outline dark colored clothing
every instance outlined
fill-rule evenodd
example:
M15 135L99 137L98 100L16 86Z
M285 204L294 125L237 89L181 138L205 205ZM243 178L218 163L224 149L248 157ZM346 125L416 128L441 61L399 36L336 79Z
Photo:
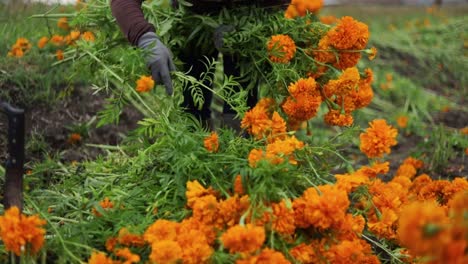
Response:
M140 0L111 0L111 9L112 13L116 20L121 30L132 45L136 46L140 37L144 34L148 32L155 32L154 26L147 21L144 17L141 7L142 1Z
M121 30L132 45L136 46L140 37L147 32L155 32L155 27L146 20L141 9L142 0L111 0L111 10ZM272 6L285 6L290 0L192 0L193 6L191 11L198 13L212 13L220 10L224 7L231 8L248 5L265 7Z

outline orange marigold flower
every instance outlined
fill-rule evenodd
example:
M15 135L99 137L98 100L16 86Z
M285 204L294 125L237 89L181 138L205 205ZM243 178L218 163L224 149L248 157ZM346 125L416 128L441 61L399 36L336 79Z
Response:
M308 13L315 13L319 11L323 6L323 0L292 0L286 11L285 16L287 18L294 18L298 16L303 17L301 16L305 16Z
M300 263L306 264L319 263L315 250L311 245L307 245L307 244L302 243L297 246L291 249L290 252L291 256Z
M335 110L331 109L324 117L324 119L325 123L331 126L342 126L342 127L346 126L350 126L352 125L354 120L351 114L347 113L343 113L342 114L340 110Z
M178 223L162 219L158 219L160 220L155 221L152 225L148 227L143 236L145 241L149 242L150 243L154 243L158 241L167 240L176 240L177 234L177 229L180 225Z
M280 116L278 112L275 111L272 116L271 121L271 133L269 137L269 142L272 142L278 139L284 139L286 135L287 129L287 125L284 119Z
M250 224L244 225L246 226L237 225L230 228L224 233L222 234L220 239L225 247L228 248L231 253L251 253L261 248L265 240L265 232L263 227L258 226L254 226Z
M302 197L293 201L293 206L295 214L295 222L298 227L305 228L312 226L323 229L326 229L332 226L341 223L344 219L350 203L347 192L334 185L321 185L317 189L313 187L306 190Z
M186 229L178 233L177 241L182 249L182 263L189 263L193 264L202 263L208 263L209 259L213 253L213 248L209 244L207 238L202 231L195 229Z
M295 232L294 217L294 212L292 208L288 208L285 201L283 199L281 202L272 204L271 207L273 211L272 216L273 214L272 225L272 229L281 234L287 235L291 235Z
M339 23L327 33L331 45L337 49L342 50L360 50L364 48L367 44L369 37L369 33L368 26L365 24L356 20L349 16L346 16L341 18Z
M113 208L114 206L114 204L110 201L108 197L105 197L104 200L100 201L99 204L101 208L105 211L106 211ZM92 211L93 214L98 217L102 216L102 214L95 208L93 208Z
M70 144L75 144L81 141L82 139L81 135L78 133L72 133L69 137L67 141Z
M450 235L447 229L447 225L449 221L445 209L441 207L434 201L427 201L421 202L417 201L409 204L402 209L398 223L398 228L397 233L400 244L408 248L411 253L418 256L435 257L440 256L441 250L447 246L451 241Z
M249 165L250 167L255 168L257 164L260 160L264 158L264 151L260 149L252 149L249 154L248 159Z
M93 252L90 257L88 261L89 264L114 264L114 261L110 258L107 257L105 253L101 252Z
M408 117L403 115L401 116L399 116L396 121L398 126L401 128L406 128L407 126L408 121Z
M125 247L126 248L118 249L115 251L115 255L120 258L125 259L124 264L128 264L137 263L140 261L140 256L131 252L129 248Z
M297 162L294 158L293 154L295 150L301 149L304 147L304 143L298 140L295 136L285 138L284 140L277 140L274 142L267 145L266 150L265 157L270 163L275 164L279 164L284 161L283 157L288 158L289 163L293 164L297 164Z
M241 195L243 195L245 192L242 180L242 176L240 174L236 176L234 183L234 193Z
M290 118L295 120L299 122L306 121L310 119L315 116L322 101L322 99L316 83L313 78L309 78L305 79L301 78L295 83L289 84L288 90L291 96L287 97L286 101L283 103L282 107L284 111Z
M461 134L466 135L468 135L468 127L463 127L465 128L460 129Z
M23 215L18 208L19 207L14 206L5 211L4 215L0 216L0 236L7 251L11 251L18 256L24 254L26 249L30 249L30 252L26 252L26 254L35 254L42 248L44 241L44 236L46 232L42 227L46 224L46 221L41 219L36 215L30 216Z
M358 172L362 173L370 178L374 178L379 174L384 174L388 173L390 163L388 162L374 162L371 167L367 166L362 166L364 167L359 168Z
M328 98L332 97L332 95L343 96L347 95L353 91L358 90L359 86L360 77L358 69L355 67L351 67L353 68L348 68L340 75L339 79L335 80L330 80L323 88L325 93Z
M266 108L262 107L262 105L257 105L249 111L247 111L244 117L241 122L241 128L247 129L249 133L255 137L256 139L260 139L264 137L271 128L271 121L268 115Z
M196 199L192 207L193 213L193 218L203 224L207 225L211 225L215 223L219 218L218 213L218 201L214 195L207 195Z
M240 197L237 194L227 199L220 202L218 206L219 216L222 220L224 225L231 227L238 223L241 217L249 207L250 205L249 197L247 195Z
M135 90L140 93L142 93L147 92L153 89L155 83L151 76L141 76L136 82L136 86Z
M118 238L116 237L111 237L107 239L105 243L105 247L108 252L113 252L118 242Z
M45 47L49 40L49 38L44 36L45 37L41 37L38 42L37 46L41 49Z
M269 264L273 263L278 264L291 264L291 262L286 259L284 255L280 252L273 250L269 248L264 248L256 258L255 264Z
M218 135L216 132L212 132L209 136L204 139L204 146L207 150L209 152L213 152L211 153L217 152L219 148L219 144Z
M320 21L324 24L325 24L331 25L336 23L340 20L338 18L332 15L329 15L325 16L320 16Z
M71 40L75 40L79 39L79 38L81 34L79 30L75 30L71 31L69 35L71 39Z
M64 37L59 35L53 35L50 39L50 41L53 45L58 46L60 46L64 44Z
M10 50L6 56L19 58L24 56L24 52L25 53L30 50L32 46L26 38L18 38L15 43Z
M369 177L363 173L355 172L356 173L348 174L339 174L335 175L336 181L337 179L336 184L340 189L344 190L348 193L355 190L357 187L365 184L369 181Z
M162 241L157 241L152 244L152 249L149 258L153 263L168 264L176 263L182 259L183 252L181 246L177 242L170 240L160 240Z
M374 214L370 217L368 219L367 225L370 231L371 231L376 235L382 238L386 238L387 239L392 240L396 238L395 228L398 220L398 215L395 209L391 209L386 207L381 208L378 216Z
M82 39L89 42L93 42L95 41L95 37L93 33L89 31L85 31L81 36Z
M129 232L127 228L121 228L118 235L118 243L125 246L140 247L144 246L145 245L145 241L142 235L134 234Z
M57 50L56 53L56 57L58 61L59 59L59 61L64 59L64 55L62 50Z
M267 44L268 51L270 60L274 62L281 63L288 63L294 56L296 52L296 46L294 40L287 35L280 34L272 36Z
M390 147L391 147L397 144L396 137L398 132L392 126L388 125L384 119L377 119L370 122L369 125L370 127L366 129L366 132L360 134L360 140L361 142L360 149L368 158L382 157L384 153L391 153Z
M188 207L192 208L197 199L201 198L201 197L209 195L213 195L215 196L217 195L215 191L210 187L207 189L202 186L197 180L193 180L195 181L188 181L186 184L186 193L187 203Z
M370 246L363 241L359 239L355 239L353 240L345 240L331 246L325 254L329 263L345 264L351 261L355 263L379 263L378 258L375 262L376 257L371 255L371 250ZM374 257L374 261L368 259Z
M67 17L63 17L59 19L57 23L57 26L62 29L67 30L69 29L69 26Z

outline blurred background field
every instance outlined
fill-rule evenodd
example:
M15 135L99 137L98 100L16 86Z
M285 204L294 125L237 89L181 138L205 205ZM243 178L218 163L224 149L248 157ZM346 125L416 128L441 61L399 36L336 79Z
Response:
M468 140L462 129L468 126L467 85L468 71L467 50L468 4L464 1L444 1L441 7L434 6L428 1L329 1L319 16L332 15L338 17L348 15L368 24L371 32L370 44L379 50L374 61L362 60L358 66L362 68L369 67L375 72L374 89L375 97L371 106L357 113L355 117L356 124L365 126L367 122L375 118L385 118L400 129L399 144L394 151L397 162L412 154L428 161L428 169L445 176L468 175L466 147ZM32 162L50 159L69 162L93 159L104 153L91 145L117 145L136 124L140 115L131 109L126 109L120 119L120 124L96 128L96 115L101 109L106 98L105 94L93 94L86 78L65 64L55 65L55 54L39 51L36 45L40 38L58 32L56 19L30 18L34 14L70 12L74 10L73 5L65 5L34 3L23 4L19 1L1 1L0 9L0 99L25 108L28 116L27 146L28 160ZM27 55L19 59L8 57L7 52L19 37L27 38L34 46ZM312 122L312 129L317 141L323 140L335 129L325 128L318 119ZM78 133L83 137L77 144L70 144L69 138L72 133ZM0 141L0 159L4 159L5 142L3 134ZM5 120L1 118L0 131L5 131Z

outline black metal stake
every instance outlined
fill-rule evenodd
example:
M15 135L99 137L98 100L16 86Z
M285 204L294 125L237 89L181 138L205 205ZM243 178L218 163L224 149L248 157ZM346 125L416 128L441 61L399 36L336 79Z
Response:
M0 110L6 114L8 118L8 158L5 164L6 171L5 175L4 198L3 203L5 210L13 206L17 206L22 212L23 204L23 181L24 165L25 131L25 124L24 111L25 110L13 107L10 104L1 102L0 105Z

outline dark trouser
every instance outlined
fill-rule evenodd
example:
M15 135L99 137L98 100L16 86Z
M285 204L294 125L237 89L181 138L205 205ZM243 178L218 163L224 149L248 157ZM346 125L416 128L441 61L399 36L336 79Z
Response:
M193 114L198 119L203 122L205 122L209 120L211 116L211 111L210 107L213 96L212 92L207 89L203 88L202 89L205 100L200 110L195 106L189 87L184 90L184 99L183 106L187 112ZM186 64L184 70L187 70L191 68L190 75L198 79L201 73L205 72L207 70L204 62L206 63L206 58L182 57L181 60ZM228 76L240 77L240 72L236 65L236 61L230 56L224 56L224 74ZM253 89L248 93L247 104L250 108L256 105L257 99L257 89ZM237 113L226 103L223 104L223 115L234 115ZM243 88L247 87L248 83L240 83ZM216 54L212 54L207 58L216 58ZM210 84L205 83L208 87Z

